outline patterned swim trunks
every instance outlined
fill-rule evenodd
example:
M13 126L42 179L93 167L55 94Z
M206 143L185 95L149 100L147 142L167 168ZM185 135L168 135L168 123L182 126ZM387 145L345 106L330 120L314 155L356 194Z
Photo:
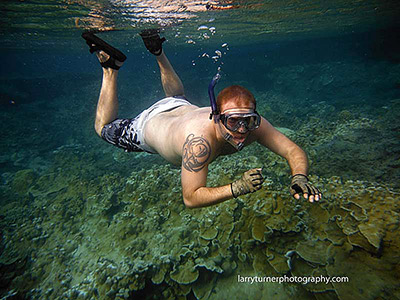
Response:
M125 150L127 152L139 152L158 153L145 143L144 135L143 134L146 123L153 117L158 114L163 112L170 111L178 107L185 105L193 105L187 101L185 97L181 96L174 96L165 98L157 102L149 108L144 111L135 118L133 119L117 119L110 123L104 126L101 132L101 137L107 142Z

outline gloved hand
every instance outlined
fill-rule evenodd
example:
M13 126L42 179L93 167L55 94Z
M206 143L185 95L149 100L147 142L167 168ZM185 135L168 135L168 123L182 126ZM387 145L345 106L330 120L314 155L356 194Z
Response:
M320 191L310 183L309 184L309 180L307 176L302 174L297 174L293 176L292 175L292 180L290 186L290 192L294 198L299 199L301 199L300 198L302 194L305 199L309 199L310 202L318 201L321 199L322 195Z
M232 193L235 198L241 195L254 192L260 189L261 189L264 179L261 173L262 169L260 168L257 168L246 171L240 179L231 183L231 189Z

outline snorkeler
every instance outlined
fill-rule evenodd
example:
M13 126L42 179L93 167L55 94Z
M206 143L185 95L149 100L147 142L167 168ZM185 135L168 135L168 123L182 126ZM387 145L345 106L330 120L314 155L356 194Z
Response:
M277 130L265 119L256 112L256 101L252 93L243 87L236 85L224 88L215 100L214 87L220 76L214 77L209 87L211 107L199 107L190 103L185 97L183 84L168 60L161 45L166 38L160 38L158 29L148 29L140 33L146 47L155 56L160 70L162 84L166 98L159 101L132 119L118 119L117 78L118 70L126 59L125 55L90 32L81 34L90 48L91 53L95 52L103 68L103 79L96 112L95 129L98 135L108 142L129 152L144 151L150 153L157 153L171 163L181 165L181 179L183 199L186 206L191 208L208 206L261 189L264 180L260 168L252 169L245 172L241 178L227 185L216 187L206 187L209 164L219 156L235 153L252 143L257 142L286 159L291 169L292 178L289 191L297 200L302 196L312 202L321 200L321 192L310 183L307 176L308 168L308 160L304 151L284 135Z

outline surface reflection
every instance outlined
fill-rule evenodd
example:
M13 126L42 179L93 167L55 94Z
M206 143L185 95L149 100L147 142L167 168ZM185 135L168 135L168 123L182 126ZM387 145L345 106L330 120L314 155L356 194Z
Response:
M136 27L141 24L156 24L163 27L179 24L184 20L198 17L197 13L211 11L229 10L239 8L239 5L235 5L232 1L177 1L163 0L159 1L151 0L143 0L139 1L131 0L111 0L108 2L99 2L76 0L78 1L69 0L68 4L76 3L87 7L90 11L87 16L75 18L75 26L102 31L114 30L117 27L112 16L119 15L119 21L124 23L128 22L130 26Z

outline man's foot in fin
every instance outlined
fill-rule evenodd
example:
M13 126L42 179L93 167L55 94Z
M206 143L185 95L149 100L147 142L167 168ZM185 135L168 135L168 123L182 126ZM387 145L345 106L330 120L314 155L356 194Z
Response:
M100 61L101 66L105 68L111 68L117 70L120 68L127 57L123 53L117 49L111 46L107 43L95 35L91 32L85 32L81 35L86 41L90 48L90 53L96 53Z
M159 35L160 31L159 29L146 29L142 31L141 30L140 36L141 36L146 47L149 51L151 53L157 56L161 55L162 51L162 43L166 40L164 36L162 39Z

